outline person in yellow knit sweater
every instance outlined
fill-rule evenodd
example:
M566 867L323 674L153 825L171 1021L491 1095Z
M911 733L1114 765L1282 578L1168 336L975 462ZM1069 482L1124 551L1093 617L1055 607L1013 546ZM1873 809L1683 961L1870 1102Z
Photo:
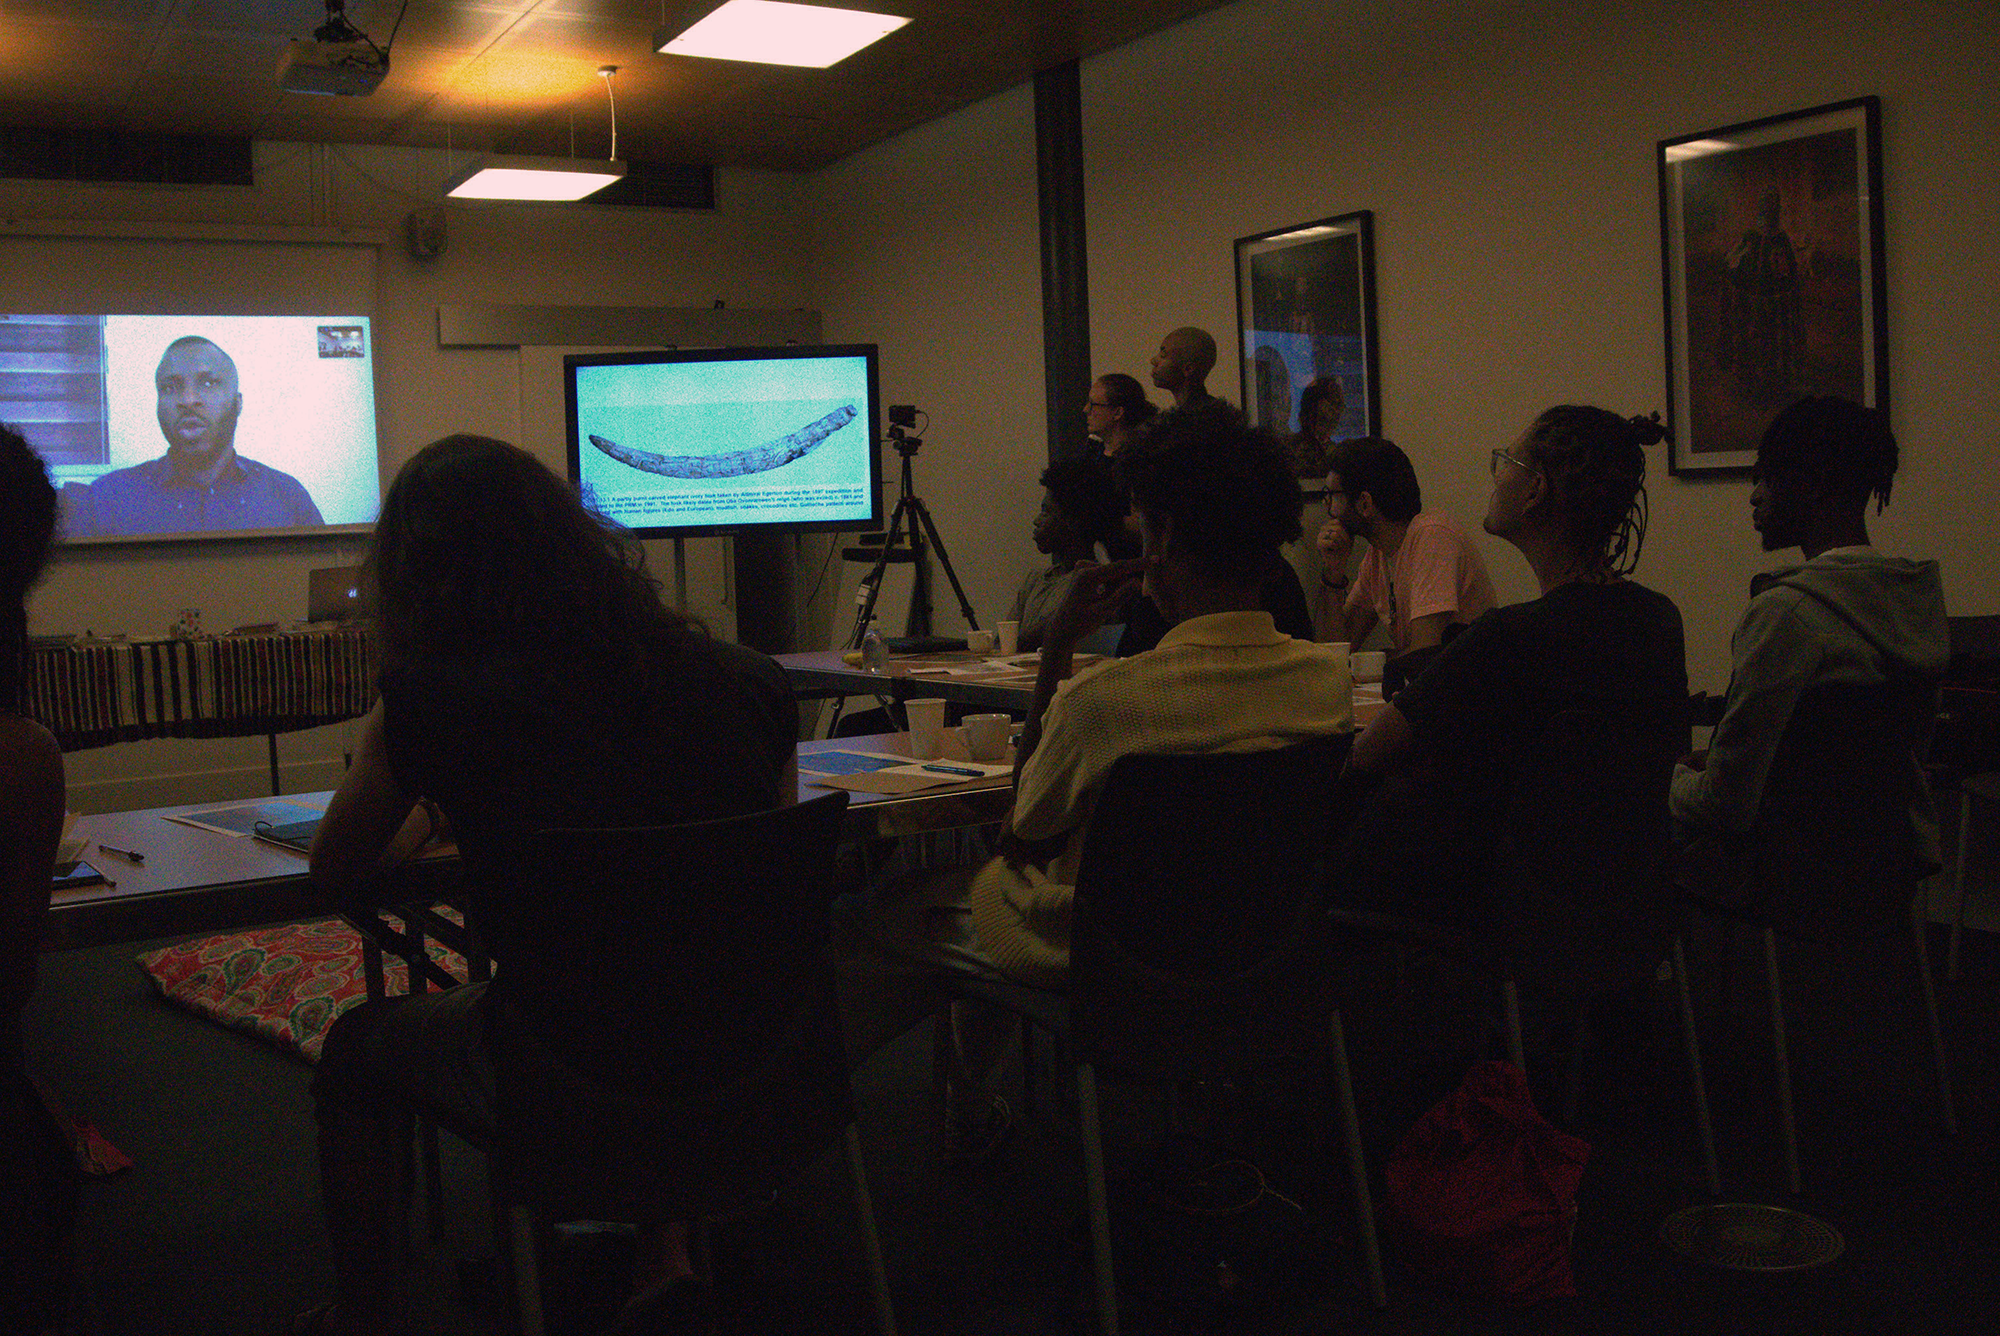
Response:
M1013 806L998 855L981 867L880 894L863 929L883 951L906 962L913 977L940 970L967 972L1059 989L1065 984L1076 867L1091 806L1114 761L1127 754L1254 750L1352 729L1352 698L1345 663L1328 648L1280 634L1258 600L1261 578L1276 547L1299 536L1300 493L1281 445L1226 404L1211 402L1165 416L1118 459L1144 540L1140 558L1080 569L1065 600L1049 618L1033 701L1020 743ZM961 1001L953 1006L954 1052L946 1100L951 1159L973 1162L990 1154L1005 1136L1011 1115L986 1087L1008 1033L1007 1019ZM1170 629L1150 652L1072 672L1074 646L1115 612L1136 589L1155 603Z

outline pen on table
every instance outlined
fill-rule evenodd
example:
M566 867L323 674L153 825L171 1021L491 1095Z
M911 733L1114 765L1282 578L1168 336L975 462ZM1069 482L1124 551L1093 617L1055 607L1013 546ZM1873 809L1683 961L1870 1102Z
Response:
M97 847L103 852L113 854L126 859L136 864L144 863L144 856L141 852L130 851L99 843Z
M985 771L963 767L935 764L925 764L920 767L923 771L938 773L980 778L985 777Z

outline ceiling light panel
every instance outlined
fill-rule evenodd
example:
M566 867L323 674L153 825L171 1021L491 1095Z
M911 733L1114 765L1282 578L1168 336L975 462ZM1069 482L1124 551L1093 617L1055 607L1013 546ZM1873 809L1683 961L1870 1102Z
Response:
M479 159L447 180L444 193L452 198L536 201L571 201L583 198L613 183L625 174L624 162L504 155L494 155Z
M730 0L681 31L666 27L656 35L655 48L664 54L825 69L909 23L906 17L768 0Z

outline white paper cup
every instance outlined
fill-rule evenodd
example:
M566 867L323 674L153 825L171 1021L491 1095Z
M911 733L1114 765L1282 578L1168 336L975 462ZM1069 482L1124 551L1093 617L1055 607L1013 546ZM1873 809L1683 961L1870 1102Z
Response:
M1018 621L1000 621L996 627L998 652L1005 657L1019 653L1019 643L1018 639L1019 625Z
M946 715L947 702L941 698L908 699L905 703L909 728L911 754L916 760L938 759L943 753L942 739Z
M963 724L970 759L985 762L997 762L1004 759L1010 738L1013 719L1007 714L981 714L966 717Z
M966 637L968 651L978 654L989 654L994 651L997 641L996 633L988 628L968 630Z
M1382 680L1387 655L1385 651L1362 651L1349 654L1350 669L1353 680L1359 682L1373 682Z

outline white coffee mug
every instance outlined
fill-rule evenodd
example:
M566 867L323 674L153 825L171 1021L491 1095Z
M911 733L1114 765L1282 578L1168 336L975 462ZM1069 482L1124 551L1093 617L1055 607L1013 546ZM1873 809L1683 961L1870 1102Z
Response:
M996 632L989 629L973 629L968 631L966 637L968 651L977 654L989 654L993 652L997 642Z
M1353 680L1361 682L1381 681L1386 660L1386 651L1355 651L1350 656L1350 667Z
M943 754L942 737L945 724L947 702L941 698L922 698L905 701L909 729L911 754L915 759L926 760L937 759Z
M1002 656L1010 656L1019 653L1019 621L999 621L996 626L998 651Z
M963 725L970 759L985 762L999 762L1005 758L1011 733L1012 719L1009 715L996 713L967 716Z

